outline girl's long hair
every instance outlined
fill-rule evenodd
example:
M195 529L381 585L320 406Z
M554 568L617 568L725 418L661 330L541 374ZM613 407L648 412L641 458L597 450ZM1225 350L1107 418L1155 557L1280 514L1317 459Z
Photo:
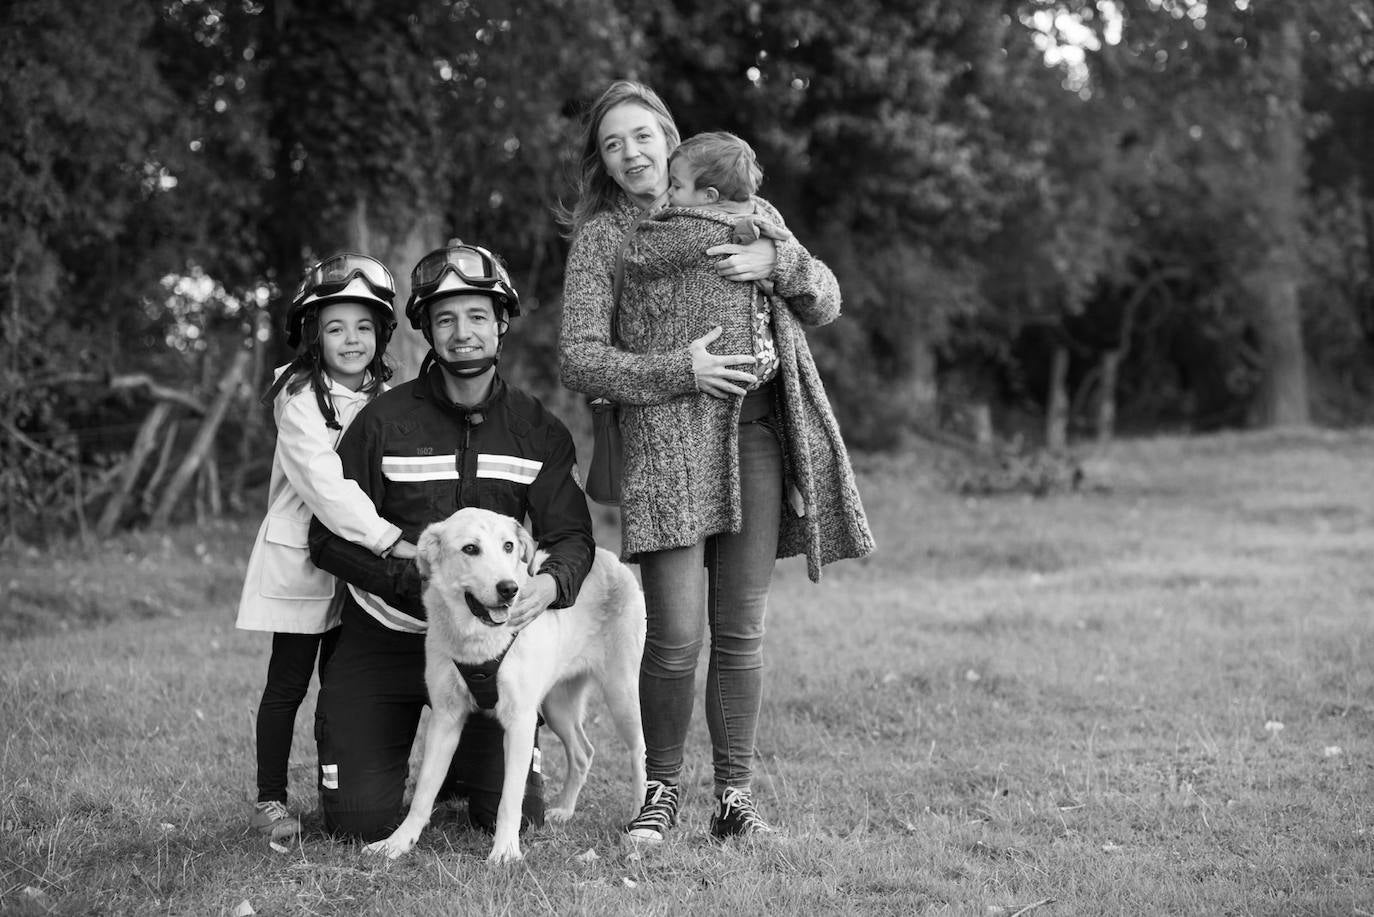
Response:
M667 141L667 151L670 155L680 142L680 134L671 114L662 100L653 89L638 81L618 80L611 84L591 106L584 117L580 145L579 173L576 180L575 199L572 208L560 203L556 211L557 220L565 227L565 237L572 240L589 219L610 208L623 190L607 173L601 158L597 136L600 125L609 111L626 102L637 104L654 114Z
M315 308L305 316L302 325L301 344L296 355L260 398L260 404L270 405L285 386L291 394L299 393L307 384L312 388L320 411L330 429L341 429L332 401L328 394L329 388L322 352L319 322L319 308ZM386 316L377 314L374 321L377 331L377 346L372 360L367 367L368 377L361 390L371 396L378 394L385 382L391 378L392 369L385 359L385 353L390 337L390 323ZM373 307L374 314L380 311Z

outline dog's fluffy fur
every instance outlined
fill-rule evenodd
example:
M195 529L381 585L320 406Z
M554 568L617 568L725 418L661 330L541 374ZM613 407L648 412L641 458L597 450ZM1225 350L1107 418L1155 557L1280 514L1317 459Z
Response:
M566 780L547 819L561 822L571 817L595 751L582 724L591 682L599 683L619 734L630 752L635 806L641 801L645 785L644 750L638 691L639 666L645 640L645 607L642 593L631 571L609 552L601 548L573 606L545 612L521 630L497 671L499 699L492 711L505 730L504 781L489 861L497 863L520 859L519 832L522 802L541 702L545 720L566 749ZM419 777L407 817L389 837L367 848L396 858L412 849L429 818L466 720L478 709L454 662L479 663L495 658L511 641L512 631L504 623L514 590L534 574L543 559L528 532L513 518L481 509L465 508L423 530L418 542L418 562L427 579L423 597L429 623L425 642L426 676L431 712ZM490 624L478 617L474 608L485 611Z

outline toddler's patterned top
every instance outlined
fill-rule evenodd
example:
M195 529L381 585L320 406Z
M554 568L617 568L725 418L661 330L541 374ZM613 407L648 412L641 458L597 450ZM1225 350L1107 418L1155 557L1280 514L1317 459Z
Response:
M767 297L762 290L757 290L753 299L753 351L756 361L752 370L758 378L756 382L746 386L747 391L757 389L776 376L779 363L772 328L771 311Z

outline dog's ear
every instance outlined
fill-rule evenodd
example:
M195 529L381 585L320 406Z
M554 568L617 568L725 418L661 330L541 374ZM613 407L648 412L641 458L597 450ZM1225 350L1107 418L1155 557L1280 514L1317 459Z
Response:
M417 540L416 551L416 561L419 572L422 578L429 579L432 569L439 564L443 549L442 537L440 532L441 524L435 523L425 528Z
M517 532L521 549L520 559L526 565L529 575L537 574L535 554L537 550L537 545L532 536L524 526L517 523L515 527Z

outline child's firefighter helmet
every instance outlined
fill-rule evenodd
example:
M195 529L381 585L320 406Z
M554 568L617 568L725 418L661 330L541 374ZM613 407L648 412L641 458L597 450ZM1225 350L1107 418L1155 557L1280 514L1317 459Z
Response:
M316 263L307 270L289 307L286 318L287 345L294 349L300 345L303 327L307 319L325 305L338 302L356 302L371 307L378 316L378 337L379 351L384 349L396 324L394 311L395 285L389 270L379 261L368 256L350 252L340 252Z

